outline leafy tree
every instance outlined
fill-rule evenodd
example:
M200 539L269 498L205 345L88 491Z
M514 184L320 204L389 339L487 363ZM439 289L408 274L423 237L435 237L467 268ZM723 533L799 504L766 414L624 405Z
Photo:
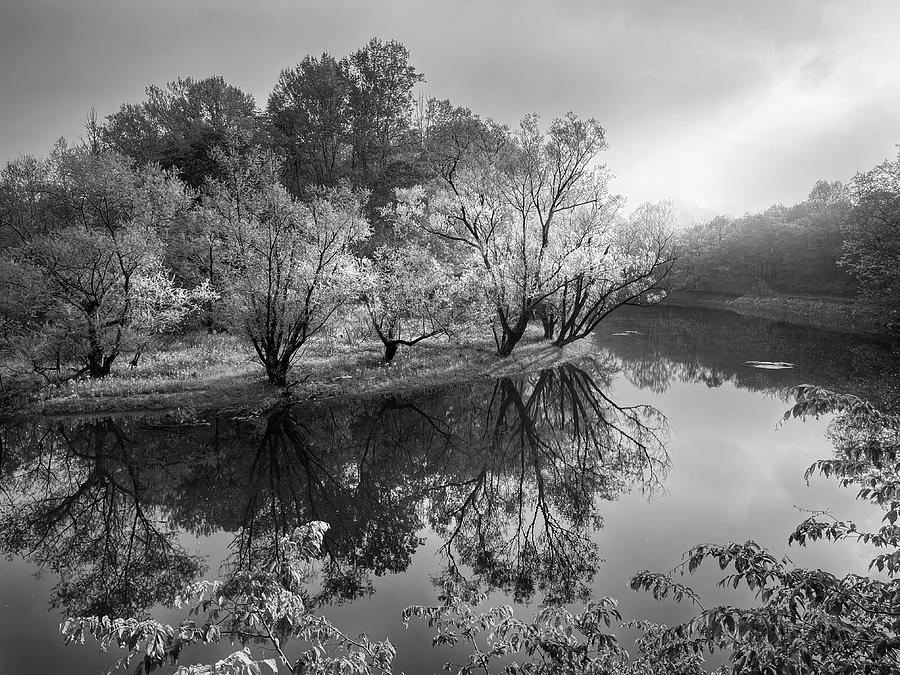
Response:
M165 88L153 85L146 89L147 98L143 103L122 105L119 111L109 116L102 130L102 138L108 146L133 159L140 165L158 163L165 169L174 168L185 182L193 188L199 188L207 177L218 175L212 150L225 142L228 135L242 132L251 136L259 132L255 103L252 96L227 83L221 75L203 79L181 78L167 84Z
M386 42L373 37L365 46L342 60L341 65L349 86L349 99L353 153L352 166L366 179L386 170L395 150L410 128L413 105L413 86L424 79L409 62L409 52L403 44L393 40Z
M843 204L848 200L847 187L840 181L832 181L818 180L808 195L808 204L816 206L820 208L826 208L838 206Z
M412 346L423 340L448 331L452 323L461 310L458 294L460 285L446 267L442 265L424 248L414 243L399 247L381 246L375 251L365 277L363 292L363 299L372 327L384 346L386 362L393 359L400 345Z
M339 60L327 54L317 57L306 56L297 66L283 70L268 101L266 117L274 145L286 158L283 174L288 190L303 198L318 186L332 187L341 179L368 193L365 206L367 217L375 227L368 254L379 245L393 241L394 235L381 219L381 209L393 201L393 189L411 187L422 180L423 174L419 143L413 129L414 100L412 90L423 78L409 62L409 52L401 42L373 38L362 48Z
M209 294L204 287L190 292L176 288L163 267L164 239L191 207L190 197L178 178L153 166L136 170L128 159L111 153L97 154L59 144L45 161L25 159L9 165L1 178L9 206L0 217L9 247L4 250L2 269L4 325L7 341L32 360L40 373L61 363L79 362L91 377L104 377L123 350L139 351L153 333L173 326Z
M667 290L662 286L675 264L675 256L671 243L674 215L670 204L643 204L631 216L627 224L620 224L607 232L599 231L580 244L578 252L567 259L566 281L556 293L546 298L539 309L546 337L552 337L556 326L555 344L560 347L590 335L607 316L623 305L650 306L666 296Z
M275 147L285 155L284 171L285 183L294 194L300 195L305 187L320 185L332 186L347 173L350 153L350 85L341 64L326 52L319 58L307 56L293 68L283 70L268 100L267 119L272 128Z
M858 173L852 180L850 188L852 206L844 225L844 251L840 262L859 283L859 291L867 302L883 307L886 315L896 325L897 317L900 312L900 155L895 161L886 161L867 172Z
M353 255L354 247L369 237L369 225L361 214L358 196L345 186L321 193L306 204L289 195L278 179L280 167L273 153L257 150L243 155L223 152L217 153L226 177L208 182L205 193L206 216L222 234L224 257L221 288L241 333L248 340L272 383L283 386L293 358L308 339L322 330L340 307L358 294L359 276Z
M492 314L492 327L498 354L508 356L524 334L532 316L558 299L575 292L575 300L566 304L566 328L557 340L561 345L584 336L588 325L596 325L610 307L637 298L656 283L658 269L670 266L665 239L655 242L658 255L641 255L647 246L634 237L630 246L622 246L629 233L614 222L619 199L607 195L608 173L592 166L596 156L606 147L605 132L595 120L581 120L573 114L553 122L546 133L539 128L537 116L526 116L516 133L490 123L484 123L463 111L444 111L445 124L435 135L431 157L436 178L428 189L400 192L402 212L421 229L456 245L462 266L476 269L484 299Z

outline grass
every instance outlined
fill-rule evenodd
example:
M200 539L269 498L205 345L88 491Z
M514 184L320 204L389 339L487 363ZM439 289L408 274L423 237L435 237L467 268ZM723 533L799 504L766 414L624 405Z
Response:
M423 342L411 348L402 348L390 365L383 362L381 342L351 344L328 338L313 339L295 360L286 389L269 385L262 367L234 337L222 335L193 335L172 344L168 348L144 356L135 370L128 367L126 359L116 365L111 375L101 380L77 379L58 385L45 385L15 399L6 412L17 418L132 412L178 409L261 410L292 399L298 401L356 394L382 394L528 372L580 358L588 347L576 344L560 349L540 340L540 330L532 327L511 357L497 358L490 338L468 335L453 341L436 339Z
M18 417L78 415L186 409L253 411L265 409L279 403L357 394L379 394L424 388L533 371L580 358L588 352L590 345L577 343L561 349L542 341L539 328L532 326L512 356L502 359L496 356L492 340L486 335L466 334L452 341L437 338L419 343L413 348L402 347L391 364L383 363L382 343L335 335L311 340L296 358L287 389L270 385L260 364L235 337L227 335L192 334L143 357L135 370L128 367L126 358L119 361L110 376L101 380L76 379L57 386L28 381L27 394L12 396L8 377L0 381L6 392L6 414ZM729 309L744 314L849 332L876 333L883 328L872 314L849 299L781 296L699 297L702 306ZM679 297L673 304L697 306L694 297Z

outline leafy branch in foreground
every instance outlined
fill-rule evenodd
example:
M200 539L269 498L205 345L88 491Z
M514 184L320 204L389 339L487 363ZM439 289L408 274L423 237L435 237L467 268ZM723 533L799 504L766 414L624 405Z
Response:
M900 508L897 454L900 447L900 415L885 413L859 398L803 384L789 391L796 402L783 419L835 414L828 431L836 451L835 458L818 461L807 471L807 478L814 473L837 477L843 486L859 485L858 496L885 508L884 526L876 533L858 532L854 524L816 514L804 520L789 537L789 544L824 539L834 541L851 537L888 552L878 554L869 565L888 575L886 580L851 573L841 578L820 569L796 568L786 559L779 561L750 540L744 544L700 545L687 552L681 564L665 575L643 572L631 578L632 589L651 591L658 600L668 596L700 603L695 594L673 580L674 575L694 574L704 560L713 560L728 573L719 586L748 586L761 604L748 610L724 605L706 609L685 624L644 633L645 648L664 656L687 645L696 651L730 650L731 672L788 673L896 673L900 667L900 581L895 577L900 569L900 532L895 525Z
M315 521L300 527L280 541L283 555L263 570L238 569L223 580L199 582L189 589L181 604L190 606L190 616L205 616L201 623L188 618L176 628L158 621L88 616L68 619L59 627L66 643L83 642L88 635L96 639L104 651L113 645L128 651L108 672L136 664L135 675L149 673L169 663L177 664L183 648L196 644L214 644L226 639L243 647L212 665L181 666L175 671L180 675L216 674L221 675L262 675L267 672L278 672L279 662L291 673L317 674L342 673L365 675L372 673L390 673L395 651L390 641L376 642L363 635L356 638L349 637L324 617L312 614L305 604L303 594L309 563L319 556L327 524ZM285 651L285 644L292 639L301 639L309 647L293 662ZM276 658L257 658L249 648L250 644L265 645L276 653Z
M515 618L513 610L509 605L495 606L480 614L475 608L485 602L487 596L456 580L450 580L444 584L440 605L432 607L412 606L403 611L404 625L413 617L427 619L429 627L436 630L432 646L466 644L471 653L464 664L445 663L445 670L454 670L460 675L478 672L490 673L495 662L508 661L504 671L511 674L564 672L591 673L607 673L614 664L623 665L627 660L627 653L619 646L615 636L603 631L621 618L614 599L604 598L588 603L580 614L574 615L562 607L548 606L541 608L529 623ZM522 663L511 659L520 653L528 659Z
M706 673L702 651L671 643L665 653L655 648L655 638L668 627L645 621L623 621L614 598L604 597L588 602L580 612L574 614L561 606L545 605L528 621L516 618L513 609L507 605L477 610L488 598L474 585L456 576L444 580L440 605L431 607L413 606L403 612L404 625L412 618L424 619L435 632L432 645L464 645L468 653L464 663L446 663L443 669L462 675L503 672L509 675L644 675L698 675ZM637 641L637 653L632 660L613 633L615 626L640 629L643 635Z

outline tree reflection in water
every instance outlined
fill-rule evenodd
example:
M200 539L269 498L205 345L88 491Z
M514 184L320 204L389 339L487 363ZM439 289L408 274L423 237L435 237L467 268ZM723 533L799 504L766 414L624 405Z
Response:
M131 420L103 420L78 424L46 423L7 430L1 546L7 553L24 556L61 577L52 600L69 614L138 616L157 603L165 603L202 573L200 561L183 550L179 529L200 536L223 530L236 533L221 574L266 567L284 555L279 542L301 524L316 520L330 523L322 548L324 556L309 600L316 604L350 600L373 592L373 576L406 572L426 524L443 540L439 576L471 574L473 581L526 601L538 592L546 602L567 602L584 595L602 557L591 535L602 526L602 505L634 487L653 492L663 482L670 462L664 448L666 419L650 406L621 406L604 393L611 377L604 365L589 362L518 376L403 396L323 402L270 411L265 417L247 420L212 416L205 423L165 424Z
M636 485L648 491L659 487L670 465L664 446L666 426L662 414L648 406L621 407L609 398L587 370L570 364L535 374L497 380L486 410L481 438L469 446L463 466L470 467L433 496L430 524L444 539L443 549L450 564L448 575L460 574L457 561L471 568L478 580L523 602L540 589L546 602L562 603L589 596L589 584L601 559L591 534L602 527L601 501L612 500Z
M852 391L878 403L887 404L900 393L900 359L890 345L875 338L834 332L714 310L659 306L651 312L622 310L611 316L594 335L598 351L614 361L628 380L639 388L663 393L675 382L703 383L710 388L729 383L738 388L758 391L779 392L803 382L814 382L819 386L839 391ZM747 367L749 360L790 362L794 368L777 371Z
M446 390L427 396L336 403L273 411L264 421L245 478L243 522L234 542L228 568L268 563L279 554L277 540L301 523L320 519L332 525L324 539L319 603L350 599L372 592L371 574L403 573L421 542L418 536L425 522L441 537L449 574L460 574L463 565L481 582L524 601L539 590L547 602L567 602L585 596L601 557L590 535L602 526L601 504L634 487L655 490L666 476L665 419L649 406L620 406L607 396L597 381L608 374L594 363L587 370L572 364L534 374Z
M244 569L271 563L282 554L277 543L299 525L317 519L331 525L323 543L322 587L316 600L321 603L348 600L373 592L369 574L400 573L409 566L411 556L421 542L416 535L422 526L418 506L423 496L423 471L409 462L397 465L401 448L369 443L369 437L354 446L351 441L360 430L355 427L353 410L315 408L310 415L302 415L303 410L286 408L272 411L266 419L247 472L243 495L243 523L235 537L228 565Z
M0 547L5 553L27 557L42 569L59 575L50 605L62 607L68 613L138 617L154 604L171 602L184 585L195 579L204 569L200 559L185 552L160 507L150 502L150 491L162 482L179 478L166 471L166 463L147 463L143 444L109 419L71 426L60 423L37 424L6 435L6 444L11 448L3 472L2 504L0 508Z

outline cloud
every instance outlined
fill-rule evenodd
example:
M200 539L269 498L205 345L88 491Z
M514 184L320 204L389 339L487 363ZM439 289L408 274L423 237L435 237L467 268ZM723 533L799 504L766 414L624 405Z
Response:
M817 178L843 179L891 154L900 137L900 47L892 32L900 22L900 2L879 0L863 4L812 0L724 3L714 0L657 1L643 0L540 2L536 0L436 3L402 0L381 3L272 1L251 4L234 0L163 0L144 4L91 0L13 0L0 7L0 156L45 152L57 136L78 137L85 114L93 105L104 116L124 102L140 101L145 87L187 76L218 74L254 95L262 107L281 69L322 50L342 56L375 35L402 40L428 81L423 90L511 124L532 110L549 119L570 110L599 119L607 129L612 150L604 158L617 179L614 185L634 202L668 196L733 213L803 197Z

